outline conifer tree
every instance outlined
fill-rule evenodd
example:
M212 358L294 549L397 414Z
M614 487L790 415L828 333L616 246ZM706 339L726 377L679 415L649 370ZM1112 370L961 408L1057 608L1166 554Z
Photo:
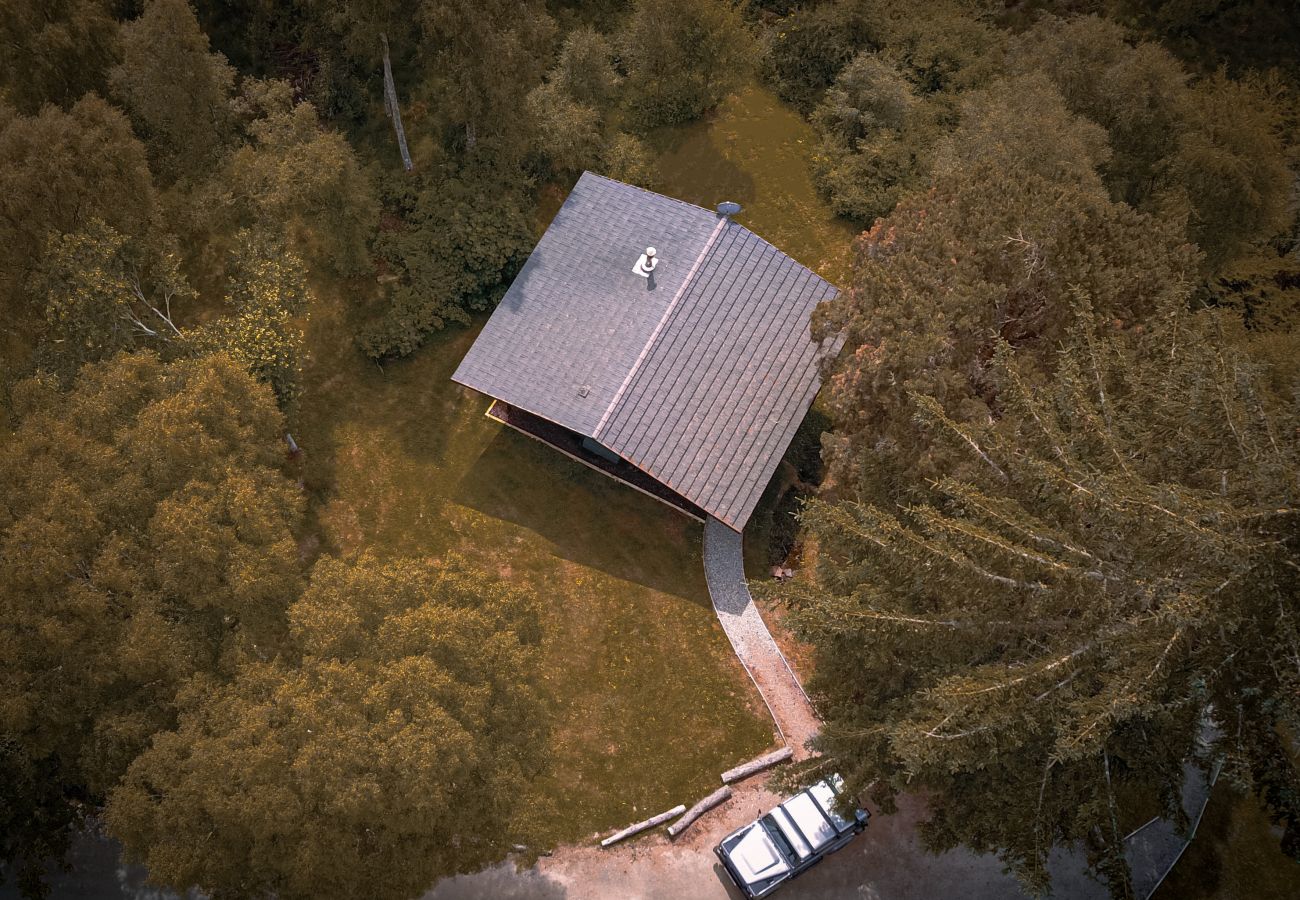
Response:
M915 432L908 390L940 398L956 421L979 422L997 410L997 387L988 368L999 338L1049 369L1053 351L1069 323L1071 298L1081 289L1094 298L1099 312L1132 324L1180 292L1194 274L1196 256L1183 237L1182 223L1145 215L1110 199L1095 170L1108 156L1104 136L1097 126L1069 113L1052 87L1039 77L999 83L966 99L961 127L937 147L930 189L914 191L859 239L851 288L819 312L814 325L818 335L842 334L846 348L828 375L825 394L837 426L828 441L830 483L850 497L859 491L892 498L965 463Z
M1081 840L1117 897L1129 893L1117 815L1130 786L1156 787L1167 814L1178 820L1182 766L1213 721L1223 726L1211 750L1260 793L1284 828L1283 845L1293 856L1300 847L1300 778L1281 737L1300 723L1300 542L1295 524L1300 511L1300 424L1292 396L1274 392L1269 375L1224 338L1232 326L1175 298L1147 326L1121 328L1082 299L1051 376L1001 342L992 369L1000 392L998 419L969 423L936 397L912 394L917 429L970 461L963 477L940 477L911 502L896 508L848 500L811 502L803 515L817 546L817 578L780 589L794 606L796 627L819 648L814 687L827 722L820 744L854 787L869 789L882 805L902 790L925 790L932 814L922 833L936 851L962 844L999 855L1031 889L1047 890L1046 857L1056 844Z

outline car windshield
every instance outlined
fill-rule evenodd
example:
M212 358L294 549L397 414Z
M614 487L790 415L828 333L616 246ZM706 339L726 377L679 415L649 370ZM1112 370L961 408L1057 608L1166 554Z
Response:
M765 831L785 858L792 861L799 859L793 848L770 813L763 816L760 821Z

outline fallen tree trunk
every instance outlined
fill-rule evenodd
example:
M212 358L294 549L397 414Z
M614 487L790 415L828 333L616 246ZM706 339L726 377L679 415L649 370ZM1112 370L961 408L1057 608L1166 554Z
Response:
M748 777L792 758L793 751L789 746L759 757L725 772L720 775L724 784L730 784Z
M683 832L706 812L724 802L732 796L732 788L724 786L701 800L693 806L676 822L667 829L669 836L674 838Z
M685 806L679 804L678 806L645 820L629 826L611 835L600 842L601 848L606 848L624 839L654 827L679 815L685 811Z

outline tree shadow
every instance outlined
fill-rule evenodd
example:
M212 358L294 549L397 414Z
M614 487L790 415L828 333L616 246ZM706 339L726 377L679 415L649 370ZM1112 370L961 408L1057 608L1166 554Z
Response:
M709 601L703 573L700 524L629 487L576 462L545 445L503 426L453 489L452 499L485 515L511 523L539 535L553 546L556 556L620 579L708 606Z

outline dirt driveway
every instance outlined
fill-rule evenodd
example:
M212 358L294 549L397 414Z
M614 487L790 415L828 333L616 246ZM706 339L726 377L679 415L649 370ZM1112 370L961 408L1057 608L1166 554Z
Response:
M780 798L766 791L758 778L673 843L660 834L605 851L595 847L564 847L534 868L518 872L508 863L472 876L461 876L443 881L423 900L739 900L741 895L727 880L711 849L724 835L777 803ZM942 900L1019 900L1026 897L994 858L959 850L936 856L925 853L918 844L915 824L924 814L922 801L906 797L894 816L874 816L870 826L854 842L775 894L776 900ZM1107 893L1062 855L1056 856L1052 865L1056 900L1104 900Z

